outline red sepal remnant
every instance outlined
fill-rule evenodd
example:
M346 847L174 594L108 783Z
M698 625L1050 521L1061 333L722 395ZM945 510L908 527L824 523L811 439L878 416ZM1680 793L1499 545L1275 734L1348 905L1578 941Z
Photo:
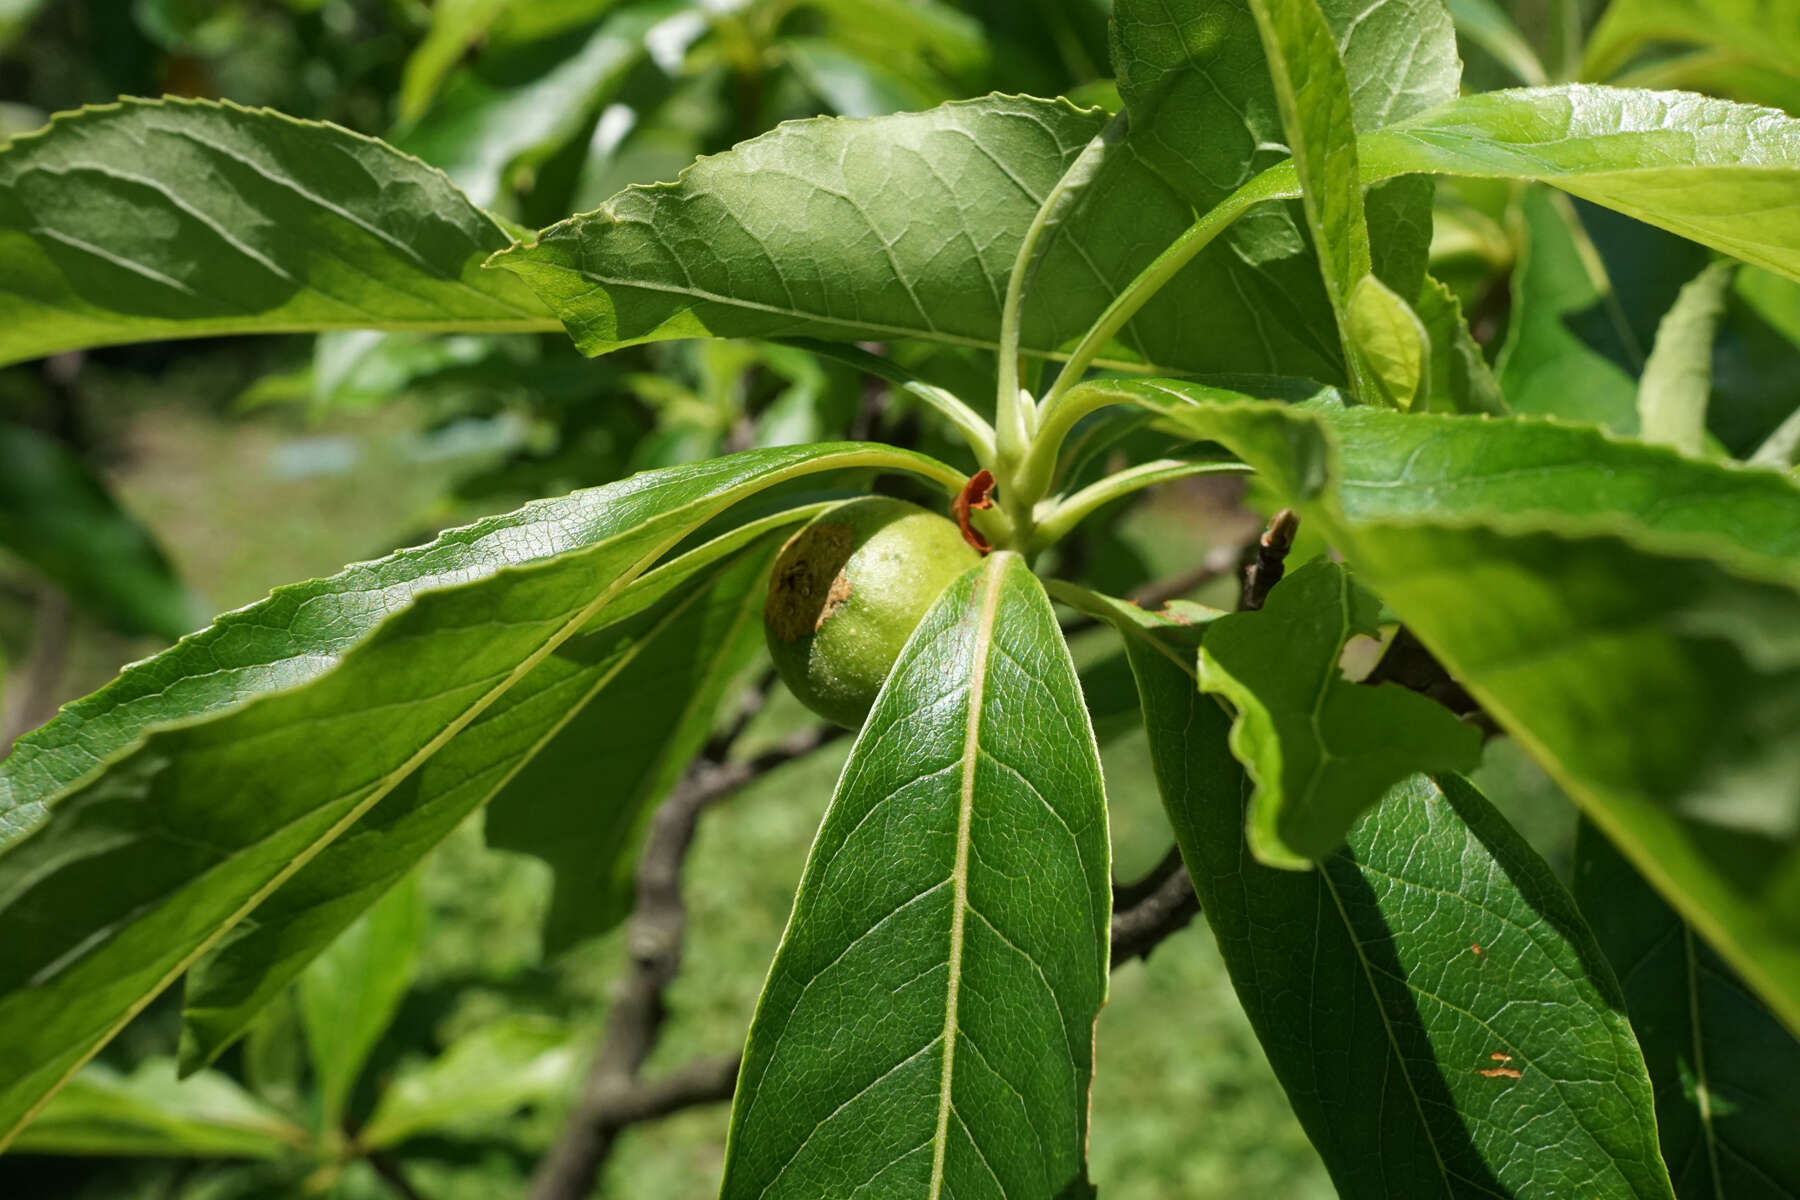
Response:
M973 475L953 502L953 513L965 541L973 548L983 554L989 553L993 547L986 537L973 527L970 518L971 511L990 509L995 505L991 496L996 482L992 472L984 468Z

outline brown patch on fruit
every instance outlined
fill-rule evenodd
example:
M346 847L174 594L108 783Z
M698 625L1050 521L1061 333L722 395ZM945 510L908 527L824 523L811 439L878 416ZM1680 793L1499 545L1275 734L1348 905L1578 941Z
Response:
M850 596L852 591L852 584L844 572L840 570L832 581L825 601L814 624L813 632L817 633L827 621Z
M783 548L774 567L765 616L768 628L782 643L794 643L815 633L849 596L852 588L842 569L854 549L855 533L850 525L839 523L814 523L791 538Z

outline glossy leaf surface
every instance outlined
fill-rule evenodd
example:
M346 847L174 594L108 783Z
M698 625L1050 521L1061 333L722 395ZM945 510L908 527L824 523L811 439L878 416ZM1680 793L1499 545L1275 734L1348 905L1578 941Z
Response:
M502 255L495 263L521 276L558 312L579 346L592 355L648 339L702 336L812 336L838 339L912 337L985 345L998 335L1001 292L1020 238L1045 194L1099 128L1105 116L1058 102L995 97L869 120L824 119L789 124L692 166L677 183L623 191L599 210L552 226L532 245ZM1025 345L1043 352L1069 337L1039 324L1026 326Z
M623 191L594 213L571 218L494 263L520 273L564 320L577 344L593 355L648 339L713 335L928 340L987 347L997 342L1005 286L1021 240L1046 196L1108 118L1058 102L996 96L876 119L796 122L694 165L678 183ZM1202 12L1208 5L1121 4L1115 51L1135 132L1088 189L1080 210L1046 239L1024 310L1022 345L1030 354L1051 355L1073 341L1143 267L1210 205L1260 168L1279 162L1281 133L1248 10ZM1231 235L1236 251L1205 255L1124 328L1107 358L1168 373L1232 370L1342 374L1341 354L1314 263L1286 214L1270 210ZM1348 30L1359 115L1376 125L1455 95L1456 65L1450 22L1403 28L1396 16L1421 10L1424 0L1385 0L1376 20L1357 24L1351 4L1333 1L1333 13ZM1170 26L1217 18L1228 22L1214 43L1222 62L1199 93ZM1396 228L1385 228L1406 294L1417 288L1429 232L1415 195ZM1404 42L1412 67L1396 79L1391 55ZM1196 324L1215 331L1205 340L1190 336Z
M1800 1043L1591 824L1582 824L1576 840L1574 891L1583 912L1618 974L1655 1091L1662 1150L1681 1200L1715 1200L1719 1197L1776 1197L1800 1193L1800 1143L1790 1133L1800 1127L1800 1091L1791 1086L1800 1068Z
M513 805L544 805L545 838L559 822L566 843L585 848L587 855L551 856L570 873L556 885L566 897L599 897L591 914L576 910L563 936L603 927L620 913L619 881L628 873L636 842L631 835L646 795L600 787L591 773L566 796L512 788L541 755L560 761L579 759L591 736L584 716L621 686L644 688L639 659L666 657L685 635L703 636L727 612L741 606L759 567L729 560L751 543L810 515L802 508L743 526L648 572L419 769L378 802L358 824L324 849L258 907L253 919L241 925L189 971L185 989L183 1059L186 1069L213 1061L312 957L474 810L493 796L511 793ZM665 758L664 729L647 720L632 727L641 752L658 763Z
M1413 172L1537 180L1792 278L1800 277L1800 120L1774 110L1681 93L1569 85L1471 95L1363 138L1360 148L1364 183Z
M1000 552L950 586L913 633L857 741L810 856L790 923L753 1021L733 1114L723 1196L915 1195L1064 1198L1089 1194L1084 1157L1093 1023L1106 992L1110 904L1109 853L1098 755L1069 654L1043 589L1017 556Z
M907 452L854 444L759 451L648 473L451 532L435 542L318 582L284 589L131 670L20 743L0 771L0 886L6 919L20 930L0 971L0 1123L10 1130L111 1032L214 943L599 614L656 558L734 501L782 480L815 471L856 467L918 469L951 486L961 475Z
M209 101L129 101L57 117L47 129L0 146L0 363L76 348L178 337L342 328L507 330L555 328L544 309L515 279L481 269L485 257L511 243L499 226L458 192L443 175L375 140L331 126Z
M619 648L599 657L606 670L590 699L495 793L484 828L490 846L534 854L556 870L556 883L544 928L544 948L552 954L609 929L629 911L639 825L656 801L672 786L711 732L721 699L762 641L761 618L768 568L782 539L764 539L705 577L691 579L654 614L654 622L634 639L630 630L611 630L588 641Z
M1471 770L1479 759L1480 734L1438 704L1391 683L1370 688L1343 680L1338 663L1351 636L1379 634L1379 601L1357 586L1342 565L1320 560L1302 567L1277 584L1260 610L1228 615L1213 622L1200 649L1198 679L1201 690L1226 697L1236 711L1231 747L1256 783L1249 805L1248 842L1257 859L1272 866L1304 868L1338 848L1354 820L1404 777L1420 770Z
M1257 172L1280 162L1289 137L1252 6L1240 0L1122 0L1115 8L1113 60L1131 120L1129 155L1114 163L1096 191L1110 200L1083 213L1084 222L1116 228L1121 243L1152 242L1152 254ZM1156 302L1186 320L1175 332L1207 327L1212 358L1193 369L1267 371L1339 380L1344 373L1341 339L1318 259L1308 243L1303 212L1264 207L1234 226L1161 292ZM1335 48L1356 129L1371 130L1455 98L1460 70L1451 23L1436 0L1326 0L1316 6L1329 28L1316 50L1324 58ZM1423 281L1432 187L1414 182L1386 184L1370 194L1364 274L1371 254L1377 273L1406 296ZM1165 221L1145 204L1123 202L1147 190L1126 181L1141 160L1173 185L1185 208ZM1332 199L1335 220L1353 211ZM1330 99L1342 121L1341 92ZM1149 259L1128 260L1136 271Z
M1655 1143L1650 1086L1610 971L1572 902L1550 870L1473 788L1456 777L1413 776L1394 787L1351 831L1349 842L1308 872L1280 871L1255 862L1244 835L1249 782L1227 747L1229 717L1174 661L1140 634L1125 642L1141 694L1154 767L1167 811L1235 988L1285 1090L1343 1196L1370 1198L1527 1194L1538 1189L1588 1196L1665 1197L1670 1194ZM1149 634L1170 649L1192 644L1193 632L1172 626Z

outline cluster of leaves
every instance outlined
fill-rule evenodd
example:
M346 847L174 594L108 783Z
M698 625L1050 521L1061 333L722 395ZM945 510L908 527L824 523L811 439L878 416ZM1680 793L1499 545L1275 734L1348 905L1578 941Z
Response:
M1088 710L1050 599L1110 622L1124 639L1170 825L1240 997L1303 1124L1344 1195L1717 1195L1800 1184L1791 1127L1800 1020L1800 416L1755 366L1800 309L1800 120L1691 93L1571 83L1463 96L1451 10L1438 0L1118 0L1110 32L1118 111L1008 94L879 116L793 122L532 235L519 232L570 133L428 167L381 141L232 104L130 101L65 116L0 150L0 355L10 359L149 338L303 330L492 335L564 329L584 354L698 338L783 339L758 355L790 381L816 351L892 380L967 445L933 454L863 441L758 446L537 502L224 616L28 735L0 769L0 1123L15 1135L136 1011L185 977L183 1071L204 1070L468 814L488 804L496 839L561 861L551 937L572 940L616 920L645 814L708 734L728 682L753 654L760 582L784 533L820 510L799 488L892 472L956 496L980 467L1000 483L981 528L999 549L945 592L910 640L860 735L824 820L750 1033L733 1114L723 1194L1081 1195L1094 1019L1105 996L1111 891L1104 789ZM1296 569L1255 612L1143 611L1068 580L1045 587L1031 565L1094 514L1148 484L1220 470L1250 474L1340 556ZM1582 808L1573 895L1471 784L1480 734L1422 695L1342 677L1346 645L1400 625ZM1705 71L1680 56L1632 66L1673 38L1746 55L1729 22L1670 22L1731 3L1616 4L1596 33L1590 69ZM1527 236L1504 346L1492 368L1459 304L1493 291L1479 234L1516 212ZM671 19L631 5L533 80L614 79ZM779 11L710 29L725 59L741 35L803 81L830 68ZM484 28L478 5L443 6L444 33L411 96L463 95L510 133L553 136L430 74ZM1435 176L1466 180L1442 209L1478 250L1456 289L1431 275ZM1492 5L1457 4L1498 60L1525 76L1550 74ZM930 344L972 371L926 380L915 359L820 343ZM1633 289L1618 279L1648 261L1690 264L1675 287ZM1156 448L1122 469L1095 471L1093 445ZM322 1112L357 1063L320 1067ZM610 82L582 91L599 133Z
M583 1054L566 1025L546 1017L517 1013L482 1023L453 1040L435 1059L410 1059L375 1072L375 1052L412 984L427 926L418 881L410 876L383 896L301 974L294 987L250 1033L243 1054L245 1083L219 1070L203 1069L180 1079L174 1058L151 1056L126 1073L98 1064L84 1071L14 1143L18 1151L43 1154L90 1154L247 1161L258 1166L202 1172L195 1183L231 1194L274 1194L302 1179L308 1191L355 1195L383 1193L378 1170L405 1178L406 1145L424 1137L449 1142L483 1137L486 1123L571 1088ZM345 1134L345 1115L360 1087L368 1114L352 1135Z

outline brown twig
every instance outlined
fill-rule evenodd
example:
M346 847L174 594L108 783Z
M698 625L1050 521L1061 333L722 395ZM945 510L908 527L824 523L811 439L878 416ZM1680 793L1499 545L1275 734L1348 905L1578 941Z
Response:
M806 755L845 734L842 729L809 729L752 758L730 761L702 759L695 763L654 813L636 871L636 905L625 929L631 965L612 1008L603 1042L563 1131L535 1172L530 1193L535 1200L576 1200L587 1195L617 1135L629 1124L694 1104L729 1098L736 1060L697 1063L656 1081L642 1082L637 1074L656 1043L666 1016L665 992L679 971L686 912L680 889L682 869L701 813L710 805L759 776ZM752 714L741 714L732 726L740 733Z
M1136 883L1115 887L1111 964L1115 968L1135 958L1144 958L1167 937L1188 925L1200 910L1199 902L1178 850L1173 846L1161 862Z
M1431 699L1483 730L1485 736L1491 737L1499 733L1499 727L1467 690L1458 683L1411 631L1402 627L1397 632L1373 670L1361 682L1366 685L1393 683Z
M1216 547L1203 556L1197 565L1185 572L1160 580L1151 581L1128 594L1128 599L1144 609L1159 609L1197 589L1229 574L1235 569L1241 553L1240 546L1228 544Z
M1240 599L1240 609L1248 611L1260 609L1271 591L1284 575L1286 558L1291 550L1299 523L1298 515L1292 509L1281 509L1271 520L1266 530L1255 545L1255 556L1246 569Z

